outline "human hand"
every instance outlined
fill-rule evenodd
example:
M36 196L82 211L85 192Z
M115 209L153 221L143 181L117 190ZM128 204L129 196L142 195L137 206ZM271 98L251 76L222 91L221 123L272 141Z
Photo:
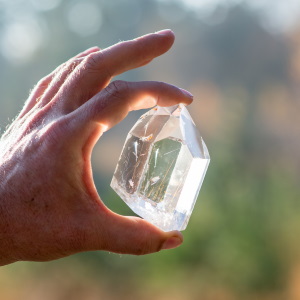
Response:
M44 261L55 259L83 251L96 250L105 250L118 253L143 254L176 247L182 243L182 236L180 232L164 232L143 219L118 215L107 208L100 199L93 182L91 163L91 152L97 140L103 133L126 117L129 111L151 107L157 104L161 106L170 106L179 103L191 104L192 97L185 91L171 85L159 82L132 82L118 81L110 82L113 77L126 71L146 64L169 49L174 41L174 34L168 30L154 34L150 34L131 41L123 42L103 50L96 47L89 49L66 62L40 81L35 87L21 112L1 138L0 147L0 266L19 260Z

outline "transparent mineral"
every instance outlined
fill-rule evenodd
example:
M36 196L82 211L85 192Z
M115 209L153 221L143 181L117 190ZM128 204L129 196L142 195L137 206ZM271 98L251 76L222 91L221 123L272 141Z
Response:
M111 182L111 186L135 213L165 231L178 230L184 230L186 227L198 196L210 159L208 151L204 142L197 130L193 121L186 108L182 104L170 107L156 107L140 117L127 136L121 155Z

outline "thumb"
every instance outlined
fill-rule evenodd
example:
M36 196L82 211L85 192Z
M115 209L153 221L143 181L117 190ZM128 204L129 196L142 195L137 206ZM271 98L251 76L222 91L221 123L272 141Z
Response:
M92 239L92 243L91 248L99 250L104 250L117 253L141 255L156 252L165 249L170 249L175 248L182 244L183 240L182 234L178 231L165 232L148 222L138 217L132 217L122 216L115 213L106 208L107 210L104 214L102 213L98 220L98 225L93 228L98 228L96 235Z

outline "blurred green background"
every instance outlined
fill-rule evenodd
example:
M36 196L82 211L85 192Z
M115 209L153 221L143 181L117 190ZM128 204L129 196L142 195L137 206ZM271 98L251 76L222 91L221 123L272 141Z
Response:
M0 117L1 133L17 113L36 82L65 60L88 47L96 45L104 48L114 43L166 28L174 29L176 41L170 52L152 62L149 66L123 74L119 78L127 80L156 80L168 82L189 90L194 94L195 100L189 110L208 146L212 160L209 169L188 227L184 232L185 243L177 249L140 257L99 252L83 253L49 263L17 263L0 268L0 299L49 300L139 299L176 300L188 299L219 300L249 299L300 300L300 65L300 0L193 0L112 0L0 0ZM93 167L96 186L104 202L113 210L122 214L133 214L110 188L109 184L127 133L143 111L131 113L123 123L107 132L96 146L93 156Z

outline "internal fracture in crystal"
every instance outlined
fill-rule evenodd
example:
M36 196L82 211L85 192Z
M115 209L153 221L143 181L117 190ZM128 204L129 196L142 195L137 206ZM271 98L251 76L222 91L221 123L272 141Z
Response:
M187 110L183 105L168 107L157 107L149 111L141 117L128 134L111 183L112 187L134 212L163 230L167 231L176 230L185 230L198 196L210 159L207 148Z

